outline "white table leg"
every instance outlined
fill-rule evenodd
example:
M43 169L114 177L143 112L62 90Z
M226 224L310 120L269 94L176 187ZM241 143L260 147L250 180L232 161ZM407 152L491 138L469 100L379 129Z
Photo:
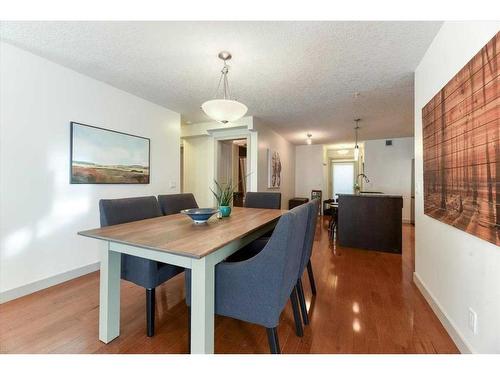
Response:
M121 254L110 250L107 248L103 251L100 268L100 294L99 317L99 339L105 343L108 343L119 336L120 324L120 284Z
M191 300L191 353L196 354L214 354L214 296L215 281L214 277L215 271L215 265L207 257L198 259L192 261Z

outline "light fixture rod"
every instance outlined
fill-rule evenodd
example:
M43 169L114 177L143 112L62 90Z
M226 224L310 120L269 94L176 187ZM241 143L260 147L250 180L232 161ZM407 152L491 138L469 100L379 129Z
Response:
M358 144L358 133L359 125L359 121L361 121L361 119L355 119L356 125L354 129L355 129L355 146L359 145Z
M231 97L230 93L228 80L227 76L229 68L226 64L225 60L224 62L224 67L222 73L223 71L224 79L224 99L230 99Z
M231 59L233 57L232 56L229 52L225 51L221 51L218 55L218 57L222 60L223 60L224 65L221 71L221 75L214 97L216 100L222 82L223 87L223 91L222 95L224 100L231 100L231 98L228 80L229 65L227 65L227 61Z
M224 66L221 71L221 75L219 81L214 97L216 99L220 89L221 84L222 82L223 89L222 87L223 93L222 92L223 99L231 100L231 98L228 80L227 75L229 70L229 66L228 65L227 66L225 60L224 62Z

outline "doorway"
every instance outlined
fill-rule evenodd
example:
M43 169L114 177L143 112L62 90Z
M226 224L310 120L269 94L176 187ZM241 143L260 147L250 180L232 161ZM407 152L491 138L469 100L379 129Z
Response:
M247 147L248 143L246 138L240 138L236 139L229 139L219 140L217 143L217 168L216 179L221 184L230 184L228 183L234 184L233 205L237 207L242 207L247 189L247 172L248 168L247 163Z
M332 162L331 167L332 184L331 188L332 194L332 198L336 198L340 194L352 194L354 190L355 176L355 162Z

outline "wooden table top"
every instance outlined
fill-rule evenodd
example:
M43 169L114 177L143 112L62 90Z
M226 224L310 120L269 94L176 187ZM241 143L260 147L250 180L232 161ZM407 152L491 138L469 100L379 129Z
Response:
M205 224L196 224L187 216L183 214L170 215L78 232L79 235L114 242L176 254L194 258L201 258L237 239L239 239L272 222L279 219L285 210L234 207L230 217L219 219L215 215Z

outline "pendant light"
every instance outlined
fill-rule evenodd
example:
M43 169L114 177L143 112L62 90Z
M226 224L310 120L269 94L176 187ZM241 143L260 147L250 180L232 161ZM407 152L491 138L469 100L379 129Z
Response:
M231 100L227 75L229 71L229 67L226 62L231 59L232 55L228 51L223 51L218 54L219 59L223 60L224 65L221 71L219 82L215 96L215 99L209 100L205 102L201 105L202 110L211 118L217 121L225 124L229 122L233 122L243 117L246 113L248 109L245 105L235 100ZM222 98L217 98L221 84L222 82Z
M354 120L356 124L354 129L355 131L355 139L354 156L354 160L357 161L358 161L359 157L359 152L358 137L359 121L362 119L356 119Z

